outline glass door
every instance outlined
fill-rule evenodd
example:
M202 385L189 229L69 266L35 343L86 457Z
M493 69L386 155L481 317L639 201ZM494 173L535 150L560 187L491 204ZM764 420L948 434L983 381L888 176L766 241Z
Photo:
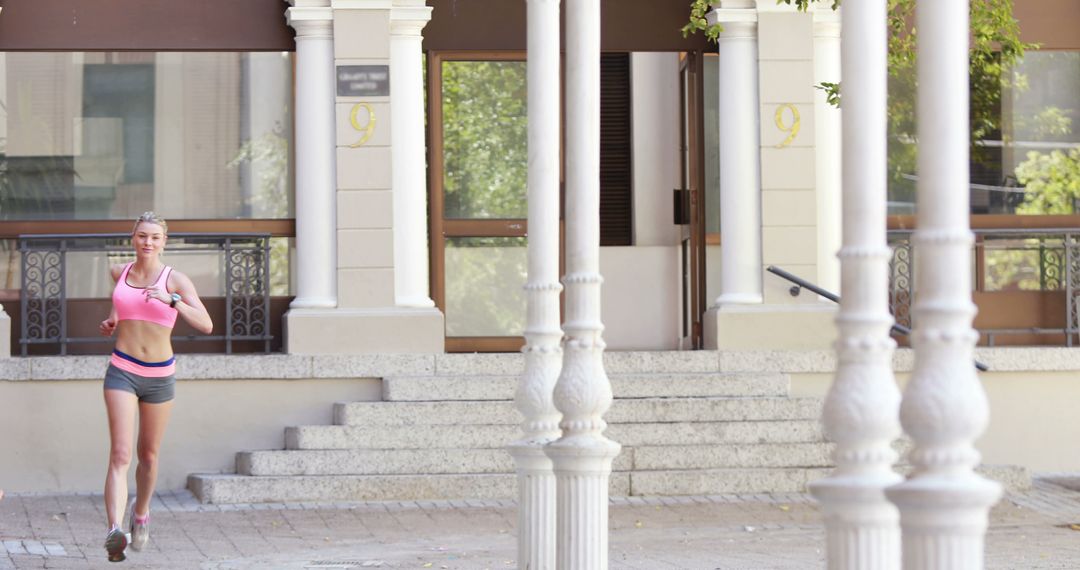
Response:
M432 291L436 304L445 314L447 352L516 351L522 347L527 305L522 287L526 278L527 189L527 94L525 53L432 52L428 58L429 154Z

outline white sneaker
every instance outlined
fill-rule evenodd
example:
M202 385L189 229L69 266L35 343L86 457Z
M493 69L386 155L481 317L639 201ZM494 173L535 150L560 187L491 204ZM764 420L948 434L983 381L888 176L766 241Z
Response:
M129 513L129 537L131 548L135 551L140 551L144 548L148 541L149 535L149 512L143 522L138 521L134 510L135 504L135 500L133 499L130 506Z

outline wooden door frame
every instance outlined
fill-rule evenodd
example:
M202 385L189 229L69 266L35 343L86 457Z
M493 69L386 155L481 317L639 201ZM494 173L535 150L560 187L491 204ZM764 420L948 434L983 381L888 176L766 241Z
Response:
M687 141L686 158L688 164L680 164L680 177L689 177L682 181L689 193L689 250L687 256L690 267L690 281L688 305L690 316L689 330L690 348L697 350L704 347L703 334L703 316L708 307L706 300L705 172L704 135L704 53L700 51L684 52L680 58L679 86L680 90L680 143ZM680 303L680 334L682 330L681 321L687 317ZM688 124L691 130L686 131Z

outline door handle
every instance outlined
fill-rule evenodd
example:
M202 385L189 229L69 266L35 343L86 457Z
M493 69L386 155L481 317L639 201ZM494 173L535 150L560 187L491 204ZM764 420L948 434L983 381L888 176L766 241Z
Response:
M686 225L690 223L690 210L691 190L687 189L673 189L673 223L676 225Z

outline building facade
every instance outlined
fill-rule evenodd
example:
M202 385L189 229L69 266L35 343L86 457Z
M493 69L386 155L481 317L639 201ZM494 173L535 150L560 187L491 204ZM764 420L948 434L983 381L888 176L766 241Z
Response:
M269 236L264 275L271 347L284 354L214 359L189 370L191 399L206 406L182 419L187 450L162 470L166 486L181 487L187 472L228 470L233 451L278 446L282 425L325 421L326 401L379 398L377 378L389 363L409 372L423 369L423 356L451 352L514 352L521 348L526 325L527 119L526 4L501 0L297 0L180 3L117 0L89 11L77 1L6 4L0 13L5 151L0 233L9 259L4 275L12 354L23 350L29 316L23 315L25 269L17 238L26 235L128 233L132 218L153 208L170 220L172 233L245 233ZM602 3L599 270L604 277L601 319L608 351L826 349L835 337L836 306L764 271L778 266L832 291L840 291L841 164L839 113L825 101L818 84L840 77L840 33L838 14L820 8L802 14L769 0L722 1L715 16L726 27L718 47L677 32L686 20L686 6L659 0L611 0ZM988 149L1000 149L972 188L972 226L1062 230L1077 225L1069 211L1046 211L1044 216L1015 216L1025 202L1016 182L1029 152L1075 150L1080 140L1070 125L1080 118L1077 8L1067 0L1016 0L1023 39L1041 44L1022 61L1027 87L1003 91L999 138L986 138ZM977 294L988 329L1033 328L994 317L994 306L1020 309L1048 329L1066 327L1068 279L1048 284L1041 251L1055 249L1043 233L999 238L1000 247L977 259ZM84 369L96 360L75 358L14 359L4 364L12 380L4 385L11 426L22 425L41 410L61 410L74 421L100 420L86 405L98 387ZM72 441L16 444L5 453L26 476L22 486L66 490L96 489L97 468L56 468L89 459L71 449L105 449L72 426ZM107 309L107 259L122 259L121 253L88 250L67 253L67 332L43 335L87 337ZM1039 363L1048 374L1037 387L1017 388L1016 376L991 391L1006 421L987 443L995 459L1065 470L1075 465L1017 453L1013 433L1032 410L1010 408L1020 393L1071 391L1065 364ZM191 248L169 254L169 260L194 278L221 323L227 322L228 266L218 242L198 235L175 240ZM912 228L913 200L902 186L889 191L892 229ZM823 395L830 375L813 365L794 388L805 395ZM177 342L189 352L222 351L222 338ZM70 343L68 354L107 352L107 344ZM215 402L262 395L240 412ZM57 354L56 342L30 346L29 355ZM1071 412L1054 407L1041 415L1046 423ZM237 350L260 351L264 344L239 345ZM565 157L560 158L560 184L565 182ZM560 133L568 131L567 117L558 119Z

